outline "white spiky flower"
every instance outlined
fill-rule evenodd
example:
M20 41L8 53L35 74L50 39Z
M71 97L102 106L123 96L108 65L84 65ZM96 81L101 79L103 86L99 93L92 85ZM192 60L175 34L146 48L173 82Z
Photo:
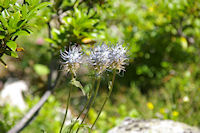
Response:
M110 61L109 54L110 56L110 51L109 47L105 44L104 43L101 45L96 47L92 50L91 51L89 59L90 66L91 64L94 68L98 73L98 74L102 74L110 65Z
M117 45L111 47L111 52L110 57L111 63L110 67L111 69L115 69L118 70L119 74L121 71L125 71L125 65L129 64L128 63L128 59L129 61L127 54L127 48L125 47L123 47L123 45L119 43L117 43Z
M66 50L64 51L60 50L60 56L62 60L61 63L63 67L63 69L67 71L68 73L69 71L73 73L72 74L76 75L76 72L82 62L83 52L82 52L80 47L74 46L71 47L70 46L68 51Z

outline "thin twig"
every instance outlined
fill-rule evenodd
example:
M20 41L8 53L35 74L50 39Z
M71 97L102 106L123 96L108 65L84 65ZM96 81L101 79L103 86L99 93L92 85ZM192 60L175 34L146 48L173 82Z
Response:
M53 49L50 49L51 51L51 60L49 64L50 73L49 73L48 77L48 81L47 85L48 83L48 87L49 89L51 85L52 87L52 80L53 66L53 62L54 64L53 60L54 54L52 50ZM52 29L50 23L50 22L47 23L48 27L48 34L49 38L52 38L51 29ZM53 44L51 43L49 44L50 48L54 47L53 46Z
M14 41L19 37L17 36L15 36L13 40Z

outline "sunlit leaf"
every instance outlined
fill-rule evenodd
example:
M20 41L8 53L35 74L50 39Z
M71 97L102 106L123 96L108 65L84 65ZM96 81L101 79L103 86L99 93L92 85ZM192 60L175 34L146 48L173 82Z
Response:
M71 84L75 86L76 87L80 88L82 91L84 96L86 93L81 83L74 78L71 80Z
M36 73L41 76L43 75L47 75L50 71L48 67L44 65L40 64L35 64L33 67Z
M0 39L4 39L6 37L4 35L0 35Z
M17 47L17 46L16 42L12 41L10 41L5 44L13 51L15 51Z
M10 51L11 53L11 57L18 58L18 54L14 51Z
M0 21L2 22L3 26L8 27L8 24L6 20L3 16L0 15Z
M28 32L23 30L21 30L17 31L17 32L12 35L14 36L25 35L29 35L29 33Z

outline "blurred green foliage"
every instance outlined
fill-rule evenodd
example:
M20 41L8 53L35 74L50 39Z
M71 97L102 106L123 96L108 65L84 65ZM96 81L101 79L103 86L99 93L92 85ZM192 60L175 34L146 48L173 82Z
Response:
M116 2L113 10L114 13L107 18L110 23L116 27L116 28L109 30L108 38L116 38L115 41L120 39L130 43L131 54L134 58L134 62L128 70L126 70L130 72L126 74L126 82L128 77L129 81L134 80L143 92L145 92L149 89L155 88L159 85L161 85L161 81L163 77L169 74L170 70L176 68L176 65L180 63L190 63L198 60L197 55L198 55L199 41L199 27L198 23L199 19L198 6L200 3L194 0L190 1L183 0L172 1L168 0L164 1L160 0L156 1L148 0L149 1L143 0L137 2L126 0L126 2ZM113 35L109 32L121 32L117 34Z
M0 12L1 10L0 19L0 24L1 22L0 29L0 60L5 66L6 64L1 58L4 54L17 58L18 58L18 56L17 51L20 51L24 48L20 48L20 47L17 49L18 46L16 42L15 41L18 37L19 36L25 35L29 35L31 31L31 27L33 26L30 22L31 19L37 16L37 11L49 5L50 3L47 2L39 3L39 0L26 0L26 2L24 3L20 3L16 1L18 0L1 0L0 3Z
M50 56L49 52L54 50L57 56L60 49L69 45L69 42L74 42L83 47L89 47L99 40L115 42L119 41L123 41L127 43L130 50L130 63L123 77L118 76L111 99L106 106L99 120L96 125L96 132L104 133L111 128L116 125L127 116L137 118L153 118L170 119L184 122L193 125L200 126L200 106L199 102L200 98L200 67L199 47L200 39L200 2L196 0L156 0L126 0L122 1L118 0L83 1L67 0L63 2L56 0L51 7L40 10L40 17L36 17L32 22L37 25L38 29L34 29L31 38L19 38L18 43L25 49L24 53L19 55L21 64L15 64L18 71L22 71L21 74L24 79L28 77L31 84L31 90L41 93L46 86L47 75L49 71L47 67L49 64ZM65 84L62 89L56 90L55 97L51 97L49 103L47 103L33 123L24 130L24 132L39 132L43 129L49 133L54 132L58 132L60 125L60 120L55 120L56 112L54 109L66 103L66 90L68 86ZM12 127L16 120L23 116L23 115L8 105L0 109L0 131L6 131ZM101 90L95 106L90 112L88 122L92 123L95 119L102 102L107 92L104 86ZM0 36L1 42L6 36L15 35L18 30L22 33L27 32L23 28L15 27L12 32L5 32L6 27L6 23L10 23L7 15L5 24L0 25ZM73 94L75 98L72 98L72 108L76 109L76 114L84 101L74 90ZM51 40L47 35L47 27L46 23L50 20L52 14L60 16L57 18L53 18L53 27ZM80 78L84 85L91 84L91 80L80 73ZM16 13L20 13L22 7L28 10L34 9L26 4L20 8L16 8ZM7 45L14 52L17 46L11 41ZM5 9L1 14L0 21L2 22L5 13ZM53 43L53 50L49 47L48 43ZM7 10L6 4L3 4L3 9L1 5L1 12L5 7ZM60 10L65 11L65 14L59 14ZM9 14L14 17L16 15L11 11ZM38 99L35 97L32 106ZM10 115L11 112L17 114L13 116ZM23 19L23 13L19 19ZM102 84L106 81L107 76L103 81ZM38 43L39 39L44 41ZM15 10L11 6L9 9ZM23 23L25 25L30 23Z
M49 133L54 133L59 131L60 125L60 117L59 110L55 111L54 109L60 106L60 103L54 98L56 97L51 96L48 100L44 107L41 109L40 116L35 119L33 123L32 123L26 128L21 132L23 133L27 133L40 132L45 131ZM12 127L13 127L16 121L23 117L24 113L17 108L15 107L9 106L8 104L3 107L1 107L0 116L0 130L2 133L7 131ZM27 103L29 108L33 107L40 99L39 97L35 97L29 96L28 100L27 98L26 101ZM53 124L50 124L51 123Z

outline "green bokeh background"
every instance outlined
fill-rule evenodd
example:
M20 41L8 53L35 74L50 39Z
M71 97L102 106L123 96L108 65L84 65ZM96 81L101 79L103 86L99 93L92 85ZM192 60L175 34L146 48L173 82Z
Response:
M58 28L56 25L52 32L54 39L48 39L48 35L46 22L48 21L51 11L47 8L42 9L39 13L39 17L36 17L32 20L35 25L32 34L27 37L23 36L17 39L17 44L24 48L24 52L18 52L19 58L15 59L7 56L2 56L9 66L6 70L3 65L0 68L0 80L4 82L10 77L14 77L28 81L30 84L30 92L24 95L30 109L35 104L46 89L46 85L50 55L49 41L54 44L55 60L58 64L58 54L60 49L72 42L78 43L84 48L93 47L95 41L97 42L102 41L110 43L114 43L118 42L123 43L128 47L130 63L126 68L126 73L117 75L117 77L112 95L96 125L95 133L104 133L122 121L125 117L129 117L145 119L155 118L170 119L183 122L193 126L200 126L200 62L200 1L196 0L118 0L112 0L90 1L88 0L76 8L70 9L67 15L63 18L64 24ZM22 133L32 133L44 131L50 133L58 132L61 124L60 113L55 108L65 107L67 98L69 82L70 78L64 77L61 84L55 91L37 117ZM0 131L6 132L10 128L26 113L8 105L0 107ZM107 93L107 84L109 77L106 73L101 83L101 88L95 105L89 113L88 123L92 123L96 116L103 100ZM71 107L74 115L78 115L77 114L86 101L86 99L82 94L81 90L74 88L72 96ZM87 88L92 82L92 78L83 72L78 72L78 78ZM64 9L73 5L74 1L66 0L62 5L63 10Z

